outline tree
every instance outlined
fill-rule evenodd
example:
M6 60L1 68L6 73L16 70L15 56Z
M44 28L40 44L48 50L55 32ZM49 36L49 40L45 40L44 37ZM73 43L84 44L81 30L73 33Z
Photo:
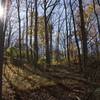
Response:
M66 28L66 32L67 42L67 52L68 62L70 66L70 61L69 48L69 44L68 31L68 20L67 9L65 0L63 0L64 4L65 14Z
M37 2L39 0L35 0L35 22L34 35L34 61L35 65L37 65L38 59L38 34L37 36L38 32L38 22L37 24L38 20L38 15Z
M2 100L2 79L3 65L3 60L4 46L4 37L5 35L3 29L4 24L0 19L0 99Z
M84 66L83 70L85 71L85 70L87 63L87 56L88 52L87 47L87 35L85 27L84 15L83 11L83 7L82 0L78 0L79 2L79 8L80 20L81 26L80 26L82 37L82 45L83 59L83 66Z
M20 0L16 0L17 6L18 19L19 29L19 47L20 57L20 61L22 57L21 44L21 23L20 10Z
M93 4L94 12L97 22L98 29L99 35L99 40L100 38L100 24L99 17L96 11L95 2L94 0L93 0Z
M44 0L44 17L45 29L45 39L46 51L46 63L49 64L50 64L50 55L49 42L49 36L47 28L48 23L47 25L47 2L48 1Z
M28 5L28 1L26 0L26 53L27 61L29 61L29 56L28 43L28 9L29 9Z
M97 1L100 7L100 0L97 0Z
M75 21L74 14L71 2L71 0L70 0L70 4L71 12L73 23L74 32L75 40L78 52L79 61L81 70L82 72L81 63L81 58L80 49L78 41L76 28Z
M52 49L53 49L53 42L52 42L54 40L52 39L52 34L53 34L53 26L52 23L50 25L48 25L49 26L49 29L48 29L50 33L50 59L51 59L51 63L52 63L52 56L54 55L52 54ZM48 23L49 24L49 23Z
M5 13L7 11L4 10L4 14L3 15L5 16L1 16L0 21L0 100L2 100L2 82L3 68L3 64L4 58L3 60L4 52L4 43L5 37L6 23L6 19L7 18L3 17L8 15ZM4 0L1 0L0 3L0 7L2 4L3 9L6 8L7 8L7 6L8 2Z
M30 45L31 49L30 50L31 54L31 58L30 58L33 62L33 57L32 44L32 39L33 27L33 3L31 1L31 12L30 16L31 14L30 25Z
M49 38L49 34L47 29L48 25L48 22L51 16L53 11L55 8L57 4L60 0L55 0L53 4L52 5L52 0L48 1L50 0L46 1L48 0L44 0L43 2L44 6L44 16L45 30L45 38L46 52L46 63L49 64L50 64L51 60L50 57L51 59L50 54L50 49ZM51 6L51 9L48 15L47 16L47 11ZM48 3L49 2L49 5Z
M7 44L6 48L9 48L11 43L11 36L12 30L11 21L9 21L8 25L9 23L8 28L8 33Z

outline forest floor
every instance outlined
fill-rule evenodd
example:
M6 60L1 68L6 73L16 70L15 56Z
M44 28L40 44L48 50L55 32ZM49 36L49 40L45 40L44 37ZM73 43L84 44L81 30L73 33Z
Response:
M100 83L99 76L96 80L96 82L92 81L89 78L88 81L85 79L84 79L82 74L78 73L79 71L78 67L74 67L76 66L70 68L67 66L60 66L55 65L46 67L44 66L40 66L35 69L34 68L34 67L28 64L24 64L24 66L19 67L14 65L10 63L8 63L4 65L3 85L3 100L85 100L84 96L85 97L90 98L93 96L93 92L94 92L96 88L100 86L99 82ZM89 100L93 100L91 99L86 99ZM99 73L98 75L100 75Z

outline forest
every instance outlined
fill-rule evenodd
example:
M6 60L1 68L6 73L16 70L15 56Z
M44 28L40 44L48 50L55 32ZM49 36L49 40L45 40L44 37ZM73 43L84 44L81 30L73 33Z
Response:
M0 100L100 100L100 0L0 0Z

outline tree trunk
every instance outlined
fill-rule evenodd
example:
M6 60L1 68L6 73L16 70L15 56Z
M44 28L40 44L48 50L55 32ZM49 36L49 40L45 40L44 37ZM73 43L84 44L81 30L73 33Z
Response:
M67 19L68 21L67 14L67 9L65 0L64 0L64 4L65 14L66 26L66 31L67 43L67 56L69 66L70 64L70 59L69 48L69 44L68 31L68 24Z
M83 59L83 65L84 69L83 70L85 71L87 63L87 56L88 52L87 47L87 35L85 27L84 16L83 8L82 1L83 0L78 0L79 2L79 6L80 20L81 26L82 40L82 45Z
M3 64L4 58L3 60L4 52L4 44L5 36L4 23L4 16L1 17L3 17L2 21L0 18L0 100L2 100L2 82L3 68ZM5 0L1 0L0 2L2 6L3 5L4 8L5 6Z
M38 20L38 15L37 4L37 0L35 0L35 23L34 36L34 63L36 67L38 60L38 34L37 36L38 28L38 22L37 24Z
M3 24L0 19L0 100L2 100L2 80L3 66L3 60L4 46L4 39L5 33L3 31Z
M11 47L10 46L11 38L11 33L12 29L11 26L11 22L9 20L9 30L8 37L8 41L7 48Z
M59 34L60 36L59 24L58 25L58 30L57 37L56 50L56 59L58 63L60 59L59 53L60 55L59 46Z
M99 61L100 56L99 58L99 49L97 37L96 38L95 42L96 48L96 56Z
M20 55L19 56L21 61L22 57L21 44L21 24L20 11L20 0L16 0L17 6L18 18L19 30L19 53Z
M45 39L46 51L46 64L50 64L50 57L49 44L49 38L47 26L47 14L46 16L47 7L46 9L47 2L48 1L44 0L44 17L45 29Z
M30 61L33 61L33 56L32 45L32 41L33 29L33 12L32 8L33 10L32 5L32 1L31 3L31 17L30 28L31 28L30 31L30 48L31 46L30 52L31 54Z
M52 62L52 51L53 47L52 42L52 25L49 27L51 27L50 30L50 54L51 64Z
M28 1L26 0L26 53L27 61L29 61L29 55L28 42Z

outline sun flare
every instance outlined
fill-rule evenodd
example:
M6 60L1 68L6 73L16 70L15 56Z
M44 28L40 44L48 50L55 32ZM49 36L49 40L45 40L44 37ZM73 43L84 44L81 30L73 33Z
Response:
M2 6L0 4L0 18L2 18L4 13L4 10Z

